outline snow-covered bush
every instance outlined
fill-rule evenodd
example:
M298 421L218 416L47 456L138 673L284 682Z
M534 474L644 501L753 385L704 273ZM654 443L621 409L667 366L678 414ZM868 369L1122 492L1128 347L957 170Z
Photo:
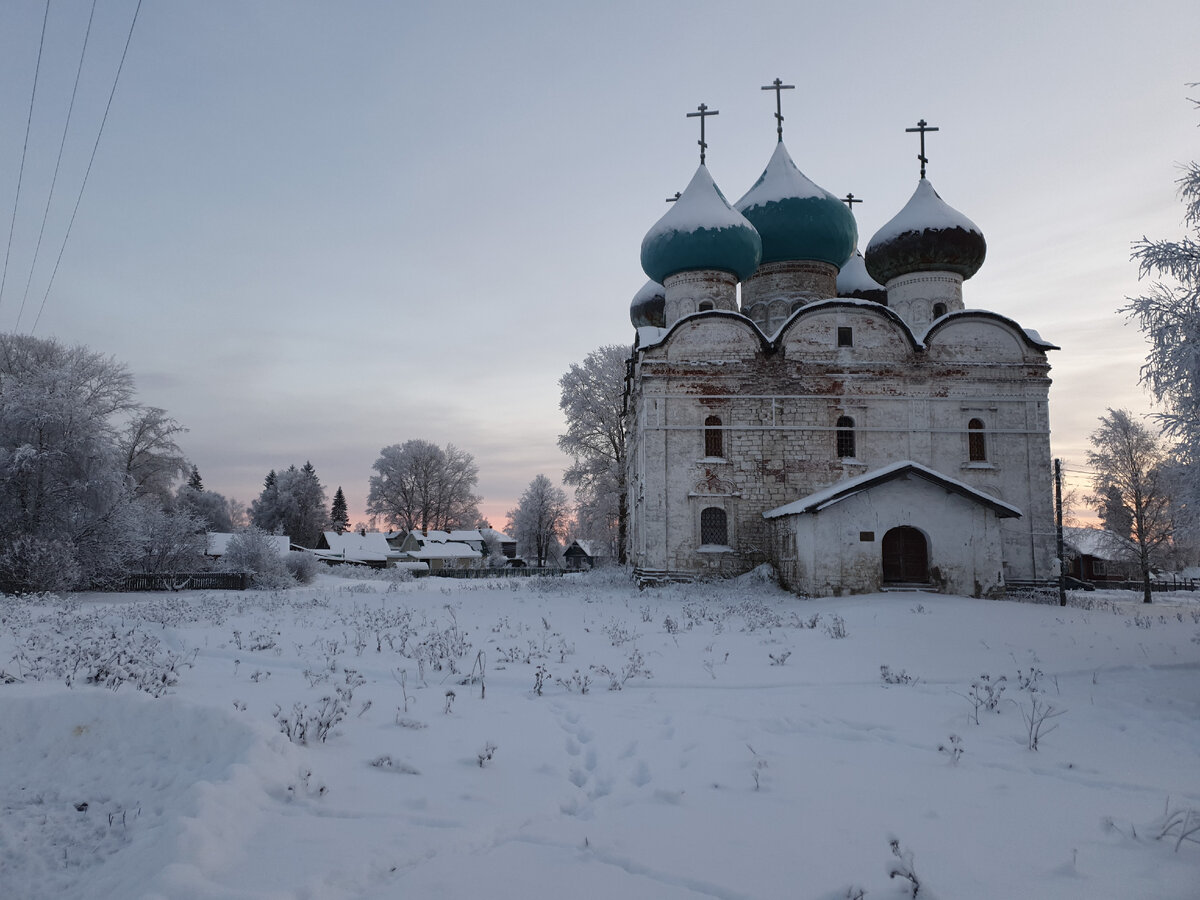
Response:
M279 589L294 586L295 582L287 567L286 560L275 548L268 535L260 529L251 527L231 537L221 560L221 568L227 571L250 573L252 587L261 590Z
M288 571L298 584L303 585L310 584L315 579L319 564L315 556L309 553L301 551L288 552L285 558L285 564Z
M78 586L81 574L73 545L65 541L31 535L18 535L0 546L0 593L23 594L48 591L53 592L69 591Z

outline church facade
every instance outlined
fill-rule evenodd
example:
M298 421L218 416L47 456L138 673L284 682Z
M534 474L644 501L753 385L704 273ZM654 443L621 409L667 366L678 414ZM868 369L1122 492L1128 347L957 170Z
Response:
M630 365L627 413L628 554L639 580L688 579L738 574L762 563L772 563L785 586L809 596L867 592L902 583L974 596L996 596L1012 581L1054 577L1047 351L1057 348L998 312L971 309L964 303L963 284L982 264L987 248L979 227L940 198L923 172L911 201L858 254L856 223L848 206L804 176L790 158L781 135L762 177L736 205L727 202L702 161L690 185L642 241L642 264L650 280L634 299L630 316L637 333Z

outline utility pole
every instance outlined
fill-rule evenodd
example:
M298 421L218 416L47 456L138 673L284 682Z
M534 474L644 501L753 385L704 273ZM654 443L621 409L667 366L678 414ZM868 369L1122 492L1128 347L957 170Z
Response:
M1061 459L1056 457L1054 462L1056 521L1057 556L1059 563L1058 587L1059 603L1060 607L1066 607L1065 580L1065 563L1063 527L1062 482Z

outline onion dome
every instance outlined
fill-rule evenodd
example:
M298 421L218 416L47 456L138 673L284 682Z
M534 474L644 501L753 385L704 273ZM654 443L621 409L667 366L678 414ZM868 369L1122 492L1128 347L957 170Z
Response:
M864 256L856 250L853 255L840 270L836 280L837 297L868 300L887 305L887 290L871 277L867 270Z
M630 313L631 322L636 329L644 326L665 327L665 289L660 283L650 280L636 293L631 304Z
M922 271L935 271L956 273L966 279L975 274L983 263L986 253L986 243L981 231L971 220L944 202L927 179L921 179L913 195L901 211L875 234L868 245L865 256L867 272L877 281L885 284L897 276Z
M758 267L762 247L759 235L743 215L732 208L712 179L706 167L702 163L685 190L666 213L643 238L641 249L641 263L646 274L654 281L662 283L670 276L684 271L715 270L730 272L740 280L748 278Z
M780 141L760 178L735 206L759 232L762 242L762 264L789 261L822 261L839 268L853 255L857 242L857 227L853 215L839 199L807 178L795 165L784 144Z

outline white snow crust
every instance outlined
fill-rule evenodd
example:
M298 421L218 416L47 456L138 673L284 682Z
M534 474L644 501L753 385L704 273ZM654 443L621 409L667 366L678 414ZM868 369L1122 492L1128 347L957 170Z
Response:
M643 240L643 246L662 235L674 232L690 233L705 229L720 229L730 227L744 227L753 231L753 227L745 217L731 206L713 180L706 166L702 164L698 168L686 189L661 219L652 227Z
M837 200L831 193L813 182L798 169L782 141L779 141L765 169L757 182L734 206L741 211L787 199L822 198Z
M909 896L888 875L891 835L921 881L920 896L1001 900L1017 897L1063 900L1195 900L1200 879L1200 843L1160 839L1165 810L1200 810L1200 594L1162 593L1146 608L1133 592L1072 593L1072 608L919 593L800 600L756 573L731 581L636 590L623 573L601 570L562 578L480 581L322 575L313 586L278 592L192 592L0 601L0 897L24 900L389 900L393 898L828 898ZM68 653L88 635L129 634L123 666L140 665L142 641L157 641L186 660L166 697L31 674L34 645ZM349 692L345 715L321 742L291 743L277 719ZM1038 701L1064 712L1032 751L1022 715L1036 694L1019 686L1018 672L1036 684ZM984 675L1007 688L1001 703L974 716L969 697ZM482 663L485 684L469 676Z
M981 230L967 217L947 204L939 196L928 179L922 179L910 199L897 215L880 228L872 238L869 246L877 246L908 232L935 231L958 228L982 234Z

